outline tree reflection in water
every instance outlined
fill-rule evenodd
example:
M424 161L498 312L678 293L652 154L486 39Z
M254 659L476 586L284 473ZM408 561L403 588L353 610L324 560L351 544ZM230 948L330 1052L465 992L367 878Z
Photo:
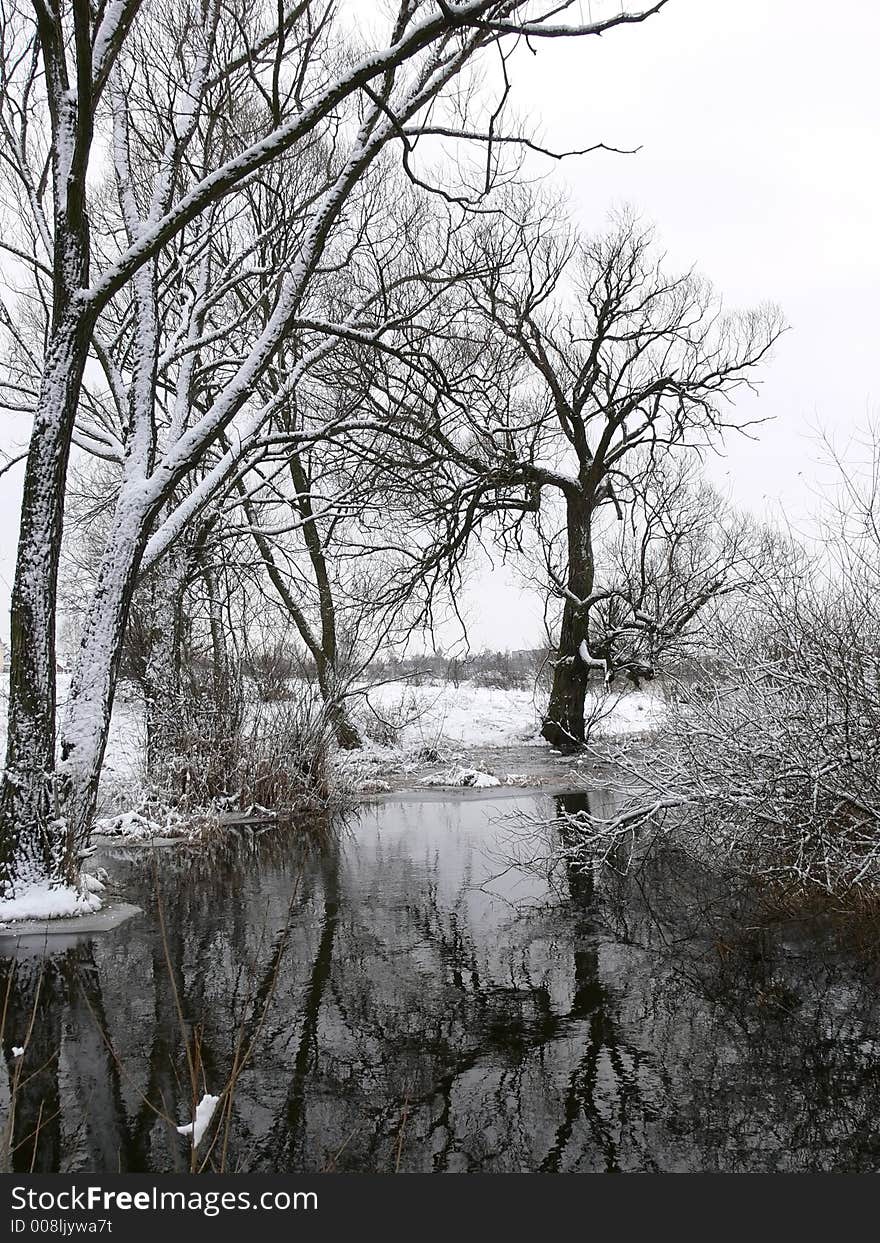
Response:
M393 803L364 809L346 830L313 848L278 832L210 856L178 849L160 855L157 869L145 853L114 847L105 863L147 914L111 933L44 958L24 953L2 965L7 1004L4 1044L8 1076L1 1104L13 1127L8 1164L16 1170L186 1170L190 1155L171 1123L187 1121L192 1104L184 1041L197 1032L206 1090L220 1092L238 1055L253 1042L253 1053L236 1083L224 1163L231 1170L465 1170L876 1169L878 1152L877 967L872 955L848 951L829 928L759 925L741 895L714 885L690 863L668 851L625 879L569 868L558 891L533 872L493 866L491 844L516 807L512 801L467 800ZM165 911L165 944L155 915L157 883ZM11 1057L34 1018L25 1059Z

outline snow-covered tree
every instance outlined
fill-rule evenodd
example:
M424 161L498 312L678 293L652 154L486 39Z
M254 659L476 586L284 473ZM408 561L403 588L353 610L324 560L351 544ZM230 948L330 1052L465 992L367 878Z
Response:
M347 208L381 153L395 145L412 179L427 185L432 175L418 161L423 136L469 141L486 152L486 181L491 183L499 149L498 110L486 86L455 87L479 53L493 53L504 65L502 88L506 99L509 53L518 41L600 32L643 19L666 2L583 25L572 2L550 8L508 0L401 0L385 27L372 16L364 35L356 11L328 0L296 0L291 5L135 0L90 4L83 0L3 0L1 16L0 138L12 228L4 233L3 247L31 281L27 291L2 313L16 361L4 383L7 400L32 412L12 610L7 757L0 803L0 893L73 880L90 826L112 704L122 634L137 576L171 546L185 525L236 470L277 406L254 398L325 263L343 264ZM220 223L231 228L243 187L285 157L292 172L289 197L276 208L297 219L300 235L273 287L271 312L244 356L228 357L206 397L194 404L202 346L226 330L207 315L218 290L259 262L259 247L229 257L229 270L219 270L207 242ZM114 514L83 632L60 738L56 737L55 614L68 465L76 443L121 461ZM159 438L156 417L169 282L179 290L180 311L172 421ZM352 323L314 326L283 383L289 393L316 360L332 352L339 330L359 327L364 308L357 308ZM101 367L123 434L106 425L106 404L89 395L94 368ZM125 360L108 351L104 333L117 334L123 316L132 342ZM191 486L192 474L225 436L228 446ZM100 173L112 165L112 192Z

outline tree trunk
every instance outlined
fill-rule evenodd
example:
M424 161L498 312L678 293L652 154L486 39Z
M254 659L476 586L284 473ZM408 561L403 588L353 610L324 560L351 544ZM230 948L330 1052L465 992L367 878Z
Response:
M50 160L53 186L52 271L52 317L25 472L16 570L12 593L10 675L6 764L0 796L0 896L9 897L33 885L59 885L72 880L67 828L57 811L55 780L56 677L55 642L57 582L62 540L67 471L72 436L97 309L81 296L89 282L90 245L85 186L94 119L85 99L69 83L61 15L49 6L37 6L38 39L51 124ZM78 87L81 77L79 20L75 21Z
M320 689L338 745L346 751L362 748L362 740L339 695L339 660L336 618L336 605L323 545L314 520L315 516L311 501L311 481L298 455L294 451L289 458L290 475L299 499L298 506L304 522L303 537L312 567L318 592L321 633L320 656L314 646Z
M359 732L347 712L340 698L337 672L334 664L326 659L322 654L315 657L319 687L337 743L342 750L358 750L363 744Z
M355 725L344 709L335 703L331 709L331 718L336 739L340 748L344 750L356 750L361 748L363 744L361 737Z
M28 886L46 883L62 884L72 880L66 829L58 814L55 785L56 690L55 612L70 442L91 329L89 315L71 312L55 328L47 352L39 402L30 442L24 484L16 571L12 594L9 697L6 762L0 798L0 896L9 897Z
M183 648L183 601L186 588L186 563L179 550L173 549L162 561L159 570L150 575L149 642L143 677L147 752L146 761L147 772L151 777L160 771L163 763L174 750L175 740L179 735L178 714L181 697L181 679Z
M578 602L586 599L593 589L594 571L591 524L592 509L581 492L573 490L566 495L568 565L566 585L570 594L565 599L549 704L542 728L542 736L554 746L564 750L576 749L585 742L584 707L591 666L582 658L581 646L588 638L588 611Z
M79 850L87 844L95 812L101 768L109 732L116 682L122 655L122 643L151 518L137 511L123 492L118 503L116 530L110 537L82 635L61 733L59 770L61 806L68 830L69 869L75 869Z

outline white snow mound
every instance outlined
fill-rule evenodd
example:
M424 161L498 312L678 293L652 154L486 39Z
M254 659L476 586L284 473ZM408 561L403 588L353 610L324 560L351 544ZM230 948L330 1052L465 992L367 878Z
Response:
M167 831L166 827L134 810L131 810L114 815L97 818L94 823L94 833L104 836L116 836L136 840L142 840L161 836Z
M501 786L501 782L497 777L482 771L471 768L458 767L447 771L427 776L422 779L422 784L428 786L449 786L475 788L487 788Z
M8 923L17 921L68 918L95 913L101 908L104 885L100 877L82 874L79 887L66 885L52 886L47 880L23 889L15 898L0 900L0 923Z
M210 1123L220 1098L216 1096L205 1093L196 1108L194 1120L190 1123L176 1127L179 1134L184 1135L192 1135L192 1141L193 1147L197 1147Z

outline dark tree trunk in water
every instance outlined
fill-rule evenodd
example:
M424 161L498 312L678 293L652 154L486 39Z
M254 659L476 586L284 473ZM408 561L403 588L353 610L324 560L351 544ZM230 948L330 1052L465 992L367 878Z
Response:
M54 1173L59 1169L61 1154L61 1131L59 1077L59 1058L62 1040L62 1017L64 1006L64 988L59 957L43 957L25 952L22 957L5 959L0 970L0 986L4 999L4 1053L9 1075L9 1106L3 1138L9 1147L2 1155L7 1168L17 1173ZM17 1057L11 1052L14 1045L24 1046L24 1054Z
M567 588L571 594L565 601L550 698L541 733L554 746L564 750L577 748L585 741L584 706L591 668L581 656L581 645L587 638L588 612L577 603L589 596L593 588L594 566L591 536L592 509L581 492L571 491L566 497L568 556Z
M98 968L95 962L93 945L89 943L70 950L59 962L65 991L63 1021L65 1070L60 1084L62 1113L71 1111L71 1104L82 1109L76 1150L87 1152L91 1169L125 1171L143 1169L133 1162L118 1064L110 1042ZM69 1140L62 1148L60 1165L70 1157Z

